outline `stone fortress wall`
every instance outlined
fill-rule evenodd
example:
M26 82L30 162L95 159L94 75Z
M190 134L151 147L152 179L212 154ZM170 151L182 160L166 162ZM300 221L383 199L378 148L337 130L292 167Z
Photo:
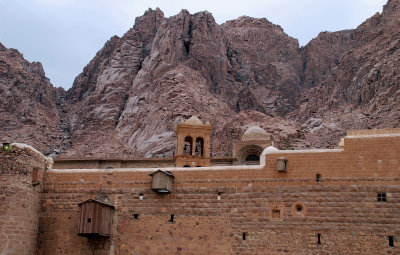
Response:
M156 169L142 168L87 169L58 169L47 167L42 184L31 187L29 173L24 174L23 169L33 169L29 161L38 164L38 169L45 169L44 160L34 155L27 149L9 153L1 152L2 159L7 158L7 163L2 165L2 205L1 210L7 210L6 215L22 212L27 200L21 196L3 196L5 187L21 186L29 192L31 213L27 224L22 216L14 221L21 221L21 227L14 227L22 233L27 226L33 230L38 223L37 232L31 231L25 240L32 240L33 236L38 235L36 246L38 254L400 254L400 129L381 131L351 131L344 139L342 148L333 150L280 151L269 146L260 157L262 163L257 166L216 166L197 168L161 168L175 175L172 193L160 194L151 190L151 179L149 175ZM106 239L91 239L77 235L78 204L100 194L108 197L115 207L112 226L111 237ZM0 244L0 253L7 251L12 243L15 255L20 247L32 247L32 241ZM2 228L2 240L13 240L16 234ZM277 164L283 157L286 161L287 172L277 172ZM29 155L23 164L16 165L10 158L18 159L21 155ZM19 170L5 176L3 172L11 167ZM4 209L3 200L14 205ZM1 227L10 217L1 219ZM36 213L39 200L40 196L40 212Z
M0 151L0 241L0 254L14 255L27 254L36 254L40 209L40 195L42 191L42 182L45 169L49 168L49 159L33 148L23 144L13 144L12 151L8 152Z

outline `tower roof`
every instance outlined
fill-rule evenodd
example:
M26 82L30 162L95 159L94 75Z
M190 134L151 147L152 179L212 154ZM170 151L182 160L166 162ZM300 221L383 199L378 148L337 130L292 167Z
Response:
M185 121L183 121L184 124L195 125L199 125L203 126L205 125L210 126L210 123L208 121L204 124L197 116L194 115Z

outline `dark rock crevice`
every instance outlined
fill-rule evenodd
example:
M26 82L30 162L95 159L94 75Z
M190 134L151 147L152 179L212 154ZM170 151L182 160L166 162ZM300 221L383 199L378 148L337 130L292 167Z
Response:
M185 57L188 57L190 52L190 48L192 37L193 27L193 23L190 19L188 22L188 24L187 31L184 30L185 34L183 37L182 42L183 40L183 45L185 50L184 55L185 53Z
M126 105L127 102L129 98L129 94L125 94L125 98L120 108L119 114L117 115L115 124L116 128L118 125L123 112L124 112Z

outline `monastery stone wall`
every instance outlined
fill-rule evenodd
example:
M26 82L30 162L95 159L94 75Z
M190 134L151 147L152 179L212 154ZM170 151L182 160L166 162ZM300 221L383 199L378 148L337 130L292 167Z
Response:
M0 149L0 241L0 254L14 255L29 254L36 254L40 205L39 193L41 192L41 183L46 165L46 158L37 151L24 145L14 144L10 152L6 152Z
M174 167L174 160L171 158L162 159L154 158L144 158L142 159L125 160L123 159L96 159L82 160L76 159L72 160L60 159L55 159L53 168L56 169L97 169L128 168L149 168Z
M277 151L266 154L265 166L208 167L204 168L167 168L175 175L173 192L169 194L158 194L151 190L151 169L93 169L67 170L57 169L46 171L41 202L38 249L40 254L400 254L400 135L371 135L345 137L344 150L295 151ZM103 240L92 240L77 235L78 204L99 194L108 195L115 207L111 238ZM288 160L286 173L277 172L276 160L281 156ZM377 201L378 193L386 196L386 201ZM394 247L389 246L392 238ZM315 179L318 173L321 179Z

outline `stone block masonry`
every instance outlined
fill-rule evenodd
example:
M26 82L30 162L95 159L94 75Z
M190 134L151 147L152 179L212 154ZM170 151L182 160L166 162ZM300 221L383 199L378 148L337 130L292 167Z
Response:
M0 238L0 254L14 255L29 254L36 254L38 231L40 204L39 194L41 193L43 174L48 164L47 160L41 153L30 147L20 144L12 144L12 149L8 152L0 150Z
M188 168L162 168L175 175L172 193L160 194L151 190L151 179L149 175L154 169L139 168L91 169L48 169L44 173L42 190L32 193L40 203L40 212L33 215L30 219L33 227L39 221L38 229L32 235L38 235L37 242L30 242L37 246L25 254L135 254L400 254L400 134L356 135L349 136L344 139L344 149L336 150L290 151L266 151L263 155L265 164L258 166L243 166ZM115 206L111 235L109 239L91 239L77 235L78 203L99 196L107 196ZM277 159L283 157L287 160L287 172L277 172ZM26 183L25 174L13 174L14 182ZM14 234L1 230L1 236L12 240ZM22 198L7 197L7 203L14 204ZM23 204L9 209L18 212ZM2 251L13 248L9 240L7 246ZM1 186L13 186L12 181L3 185L4 178ZM14 165L15 161L8 161L6 165ZM4 254L24 254L17 251ZM31 208L38 209L36 201ZM13 243L17 250L19 244ZM31 190L27 183L26 189Z

